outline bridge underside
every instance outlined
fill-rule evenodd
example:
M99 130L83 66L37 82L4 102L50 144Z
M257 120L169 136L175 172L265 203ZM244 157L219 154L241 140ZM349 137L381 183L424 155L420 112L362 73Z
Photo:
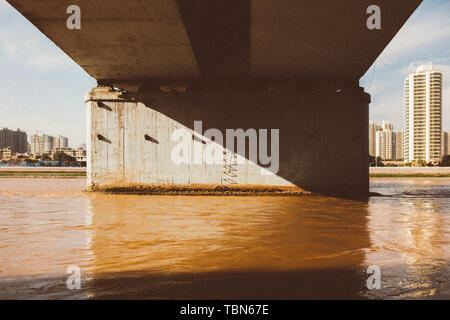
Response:
M226 184L296 186L316 191L355 197L367 196L368 190L368 105L371 99L359 88L358 81L421 2L417 0L340 1L330 0L132 0L124 2L117 0L80 0L76 3L81 9L81 30L69 30L66 26L66 9L73 1L59 0L35 1L7 0L103 86L93 90L88 99L89 185L178 184L205 184L213 186ZM222 131L235 128L280 129L279 170L274 174L261 174L261 164L247 160L234 168L230 177L230 157L248 158L246 154L223 149L224 163L211 165L177 165L169 158L175 145L171 138L174 131L180 128L193 131L194 120L202 120L204 129L216 128ZM369 30L366 26L367 8L374 3L381 8L381 30ZM193 139L191 148L195 149L199 141ZM112 91L107 87L115 87L126 91Z

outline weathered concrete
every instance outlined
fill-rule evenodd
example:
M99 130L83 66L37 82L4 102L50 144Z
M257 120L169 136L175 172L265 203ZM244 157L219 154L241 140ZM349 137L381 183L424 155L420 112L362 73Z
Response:
M173 184L180 185L210 184L212 189L219 185L242 185L297 186L312 191L336 194L362 196L368 191L368 151L367 138L369 96L357 87L348 87L337 92L334 88L311 90L269 92L265 91L206 91L179 93L145 92L129 95L103 87L94 89L86 98L88 109L88 184L92 187L101 187L117 185L123 186L135 184ZM227 129L236 129L236 124L245 130L249 128L280 129L280 165L277 174L262 174L260 166L245 159L245 164L240 165L234 160L235 154L224 148L224 162L219 165L195 164L174 164L171 158L171 152L177 143L171 140L172 133L179 128L187 128L194 136L193 125L195 120L203 120L203 129L216 128L223 132ZM201 139L191 139L192 157L195 157L195 144L202 144ZM235 156L246 158L244 153ZM332 167L340 170L327 170Z

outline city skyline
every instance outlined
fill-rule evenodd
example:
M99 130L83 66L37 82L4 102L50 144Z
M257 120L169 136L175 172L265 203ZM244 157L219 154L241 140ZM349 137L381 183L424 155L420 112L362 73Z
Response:
M77 147L81 146L86 145L86 143L82 143L77 145L69 144L69 138L60 134L52 135L48 134L43 130L38 130L34 133L30 133L25 131L20 128L10 128L6 126L0 126L0 132L4 130L10 131L13 132L21 132L26 134L26 142L28 145L32 145L34 136L44 136L53 138L55 147L60 148L65 148L70 147L70 145L73 147Z
M373 157L379 157L384 161L394 161L401 160L406 162L410 162L404 159L403 160L404 152L404 129L397 130L392 123L384 119L381 123L377 123L371 120L369 122L369 155ZM442 130L441 137L441 146L440 144L442 158L450 155L450 131ZM379 150L383 148L383 152ZM396 142L401 141L401 144ZM401 157L397 156L401 154Z
M441 71L436 69L431 62L419 66L416 70L405 77L404 84L404 125L402 131L394 132L394 126L391 122L384 120L382 124L378 124L370 119L369 124L369 155L391 160L398 160L402 159L406 162L421 160L434 163L439 163L447 153L445 150L445 130L443 130L442 122L443 116L442 86L444 79Z
M86 112L83 97L97 82L91 77L6 2L0 2L0 66L2 70L0 81L4 95L0 103L0 113L9 115L1 120L0 127L19 128L27 132L34 132L41 128L45 128L46 133L53 136L61 134L69 138L75 146L86 142ZM425 0L360 81L366 92L371 93L370 119L379 122L384 119L389 119L398 128L403 122L403 94L402 81L407 75L415 70L418 65L430 61L443 73L444 79L450 79L450 22L446 14L450 9L450 2L441 0ZM443 130L450 130L450 108L449 104L450 86L447 80L444 84L444 108Z

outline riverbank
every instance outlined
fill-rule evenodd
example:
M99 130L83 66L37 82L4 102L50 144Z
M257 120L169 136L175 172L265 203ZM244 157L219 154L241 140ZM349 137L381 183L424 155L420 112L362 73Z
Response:
M74 167L0 167L0 178L82 178L86 178L86 168ZM450 167L371 167L369 170L370 178L450 178ZM189 191L188 194L198 194L199 191L210 194L212 192L203 192L206 190L198 190L197 186L192 186ZM248 191L238 187L238 193L248 193ZM134 191L126 190L125 193L137 193ZM263 190L261 193L267 193L267 190ZM137 191L142 191L139 187ZM207 189L211 189L209 185ZM282 193L286 193L284 189ZM292 193L290 189L288 193Z
M397 178L450 178L450 174L370 174L370 178Z
M370 167L369 170L370 178L450 178L450 167Z
M86 168L72 167L0 167L0 178L86 178Z

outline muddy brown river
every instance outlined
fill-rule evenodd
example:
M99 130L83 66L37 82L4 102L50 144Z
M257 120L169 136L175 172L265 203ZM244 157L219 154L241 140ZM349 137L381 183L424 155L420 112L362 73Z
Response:
M318 196L282 197L170 196L114 195L84 193L85 179L40 179L0 178L0 299L94 299L117 298L158 299L308 299L312 298L401 299L450 299L450 179L376 179L371 181L371 191L384 195L363 202ZM369 265L380 269L380 289L368 290L367 283ZM79 268L80 288L68 289L69 267Z

